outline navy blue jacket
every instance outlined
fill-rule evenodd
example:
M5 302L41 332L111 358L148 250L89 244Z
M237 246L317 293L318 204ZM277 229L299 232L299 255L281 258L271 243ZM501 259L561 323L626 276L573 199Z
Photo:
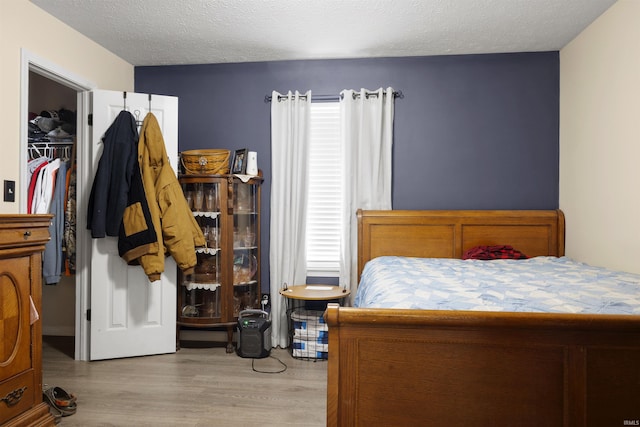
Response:
M135 119L130 112L122 110L103 136L103 150L91 190L88 207L87 228L91 230L92 238L100 238L107 236L118 236L124 211L128 202L128 195L134 166L138 166L137 157L138 133Z

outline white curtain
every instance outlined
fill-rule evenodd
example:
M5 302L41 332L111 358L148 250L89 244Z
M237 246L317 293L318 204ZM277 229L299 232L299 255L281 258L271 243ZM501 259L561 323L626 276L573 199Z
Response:
M272 345L284 347L288 346L288 326L286 310L286 302L279 292L285 285L306 284L306 245L307 177L309 154L311 90L303 95L297 92L283 95L273 91L271 103L271 156L272 160L271 171L272 175L270 217L270 282L272 333Z
M356 213L357 209L391 209L392 159L394 105L394 92L392 88L380 89L374 92L363 89L358 92L347 90L341 92L341 116L344 157L346 174L343 198L343 234L340 261L340 285L351 290L351 300L353 300L357 286L357 224Z

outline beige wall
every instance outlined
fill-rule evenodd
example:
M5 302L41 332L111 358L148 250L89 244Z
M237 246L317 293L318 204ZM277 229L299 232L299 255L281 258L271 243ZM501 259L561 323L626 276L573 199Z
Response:
M565 212L567 225L566 244L566 255L584 262L640 274L640 0L620 0L560 52L560 208Z
M0 158L0 180L15 180L17 194L23 190L20 181L20 155L21 49L25 49L31 54L43 59L80 78L93 83L100 89L133 91L134 85L134 70L132 65L126 62L35 6L27 0L0 0L0 117L2 117L2 138L0 144L2 151ZM16 213L20 211L17 196L15 203L3 202L0 196L0 213Z

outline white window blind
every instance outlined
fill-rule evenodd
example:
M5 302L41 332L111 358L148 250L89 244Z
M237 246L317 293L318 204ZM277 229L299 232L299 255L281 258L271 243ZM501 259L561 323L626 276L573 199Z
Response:
M306 227L307 227L307 276L316 276L333 277L339 275L339 266L341 231L342 223L341 216L343 171L340 141L340 109L339 102L311 103L311 125L308 203Z

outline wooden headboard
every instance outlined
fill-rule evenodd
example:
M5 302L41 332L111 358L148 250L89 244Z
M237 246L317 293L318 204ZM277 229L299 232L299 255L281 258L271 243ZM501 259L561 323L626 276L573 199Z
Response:
M479 245L510 245L529 256L564 256L565 227L564 216L561 210L372 210L358 210L358 280L366 262L376 257L386 255L439 258L461 258L466 250Z

